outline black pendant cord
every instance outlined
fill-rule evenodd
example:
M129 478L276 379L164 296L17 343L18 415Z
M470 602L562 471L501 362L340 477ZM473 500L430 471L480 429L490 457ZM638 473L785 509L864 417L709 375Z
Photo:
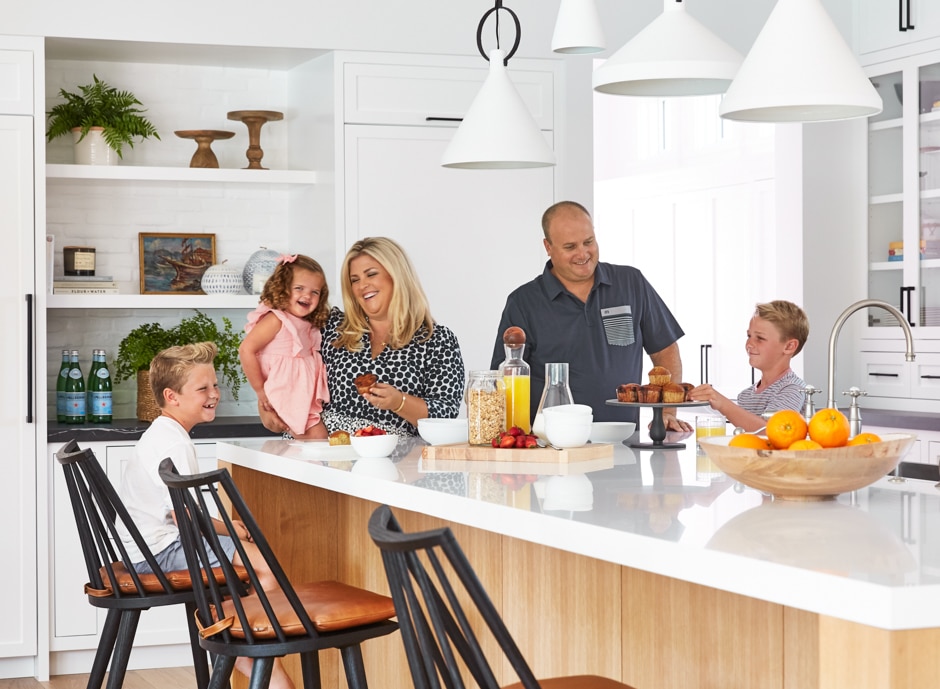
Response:
M521 37L521 26L517 15L509 8L503 6L502 0L495 0L495 5L485 13L479 22L476 35L476 39L478 50L483 57L489 62L489 58L483 47L482 38L482 34L485 23L490 14L496 12L496 30L497 48L499 48L499 16L498 11L502 9L509 13L513 20L515 27L515 39L512 48L505 57L503 61L504 66L508 66L508 61L516 52L519 46Z

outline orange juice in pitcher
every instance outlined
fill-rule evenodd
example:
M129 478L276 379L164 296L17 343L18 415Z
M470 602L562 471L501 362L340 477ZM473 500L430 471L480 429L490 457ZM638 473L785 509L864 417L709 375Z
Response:
M527 434L531 432L530 423L530 375L508 374L504 373L503 379L505 388L506 402L506 425L507 429L513 426L519 427Z
M511 326L504 332L503 339L506 358L499 367L503 377L506 399L506 429L516 425L526 433L531 433L530 420L530 367L522 358L525 345L525 332L517 326Z

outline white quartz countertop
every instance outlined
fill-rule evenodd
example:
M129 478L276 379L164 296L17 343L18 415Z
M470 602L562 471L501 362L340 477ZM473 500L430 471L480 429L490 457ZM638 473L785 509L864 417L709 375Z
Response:
M694 438L687 438L685 450L636 450L616 444L613 458L560 465L535 463L430 462L421 458L422 440L403 441L391 460L356 460L352 449L280 440L221 441L218 445L218 459L283 478L657 574L800 609L889 630L940 627L940 492L931 482L878 480L877 484L823 503L779 502L707 469L696 455ZM504 473L528 475L526 500L507 499L513 493L499 480Z

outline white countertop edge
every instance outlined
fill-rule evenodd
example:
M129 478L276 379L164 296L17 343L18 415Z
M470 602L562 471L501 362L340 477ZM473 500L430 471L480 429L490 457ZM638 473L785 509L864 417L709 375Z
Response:
M411 511L621 565L781 605L888 630L940 627L940 585L897 587L875 584L719 551L673 543L468 498L446 494L363 475L356 475L293 457L283 457L220 441L217 445L220 460L282 478Z

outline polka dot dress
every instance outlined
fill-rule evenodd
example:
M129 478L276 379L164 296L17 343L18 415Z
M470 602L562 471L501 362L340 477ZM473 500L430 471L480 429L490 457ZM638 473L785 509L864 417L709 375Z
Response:
M416 428L394 412L376 408L357 392L353 381L358 375L374 373L379 381L393 386L409 396L425 400L431 418L456 418L464 394L465 368L457 339L451 330L437 323L429 340L421 342L427 331L422 327L407 345L397 351L387 346L374 360L371 356L371 344L368 333L363 335L361 352L353 352L332 347L344 314L335 307L322 331L322 355L327 371L331 401L324 409L323 420L330 432L341 429L350 433L371 424L400 435L412 436L417 434Z

